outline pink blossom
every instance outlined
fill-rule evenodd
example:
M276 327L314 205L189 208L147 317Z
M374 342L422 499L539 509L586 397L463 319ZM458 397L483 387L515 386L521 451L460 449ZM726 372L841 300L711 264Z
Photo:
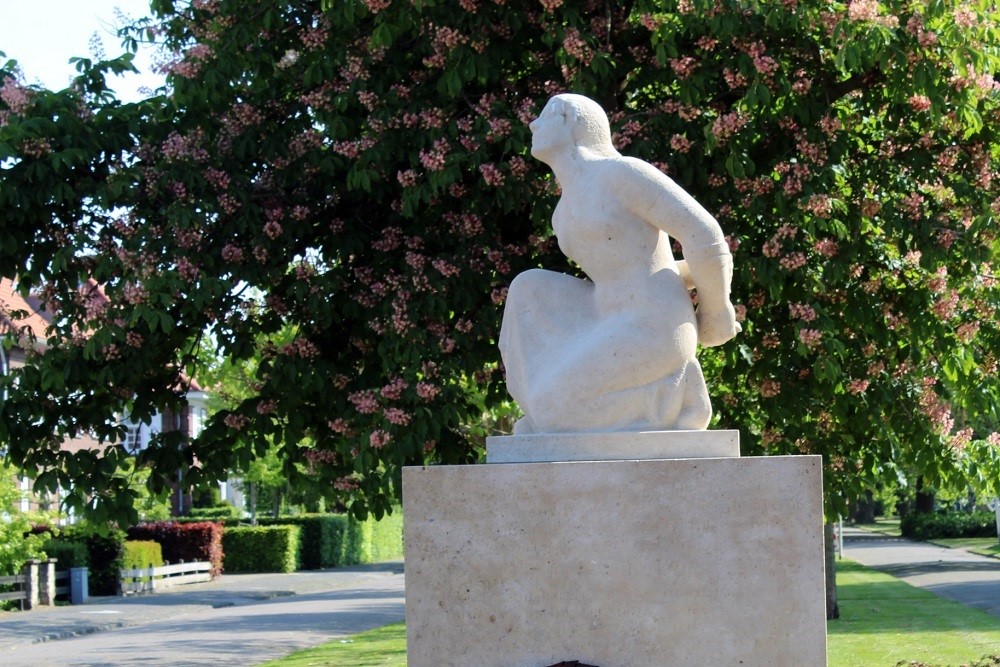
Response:
M853 21L868 21L875 20L878 16L878 0L851 0L848 5L848 18Z
M961 6L955 10L953 15L956 24L961 27L967 29L975 27L977 23L977 18L976 13L967 6Z
M401 377L397 377L390 383L382 387L380 392L382 396L390 400L398 400L409 385Z
M803 266L807 263L807 258L805 254L801 252L792 252L785 255L778 263L786 270L791 271L799 268Z
M676 134L671 138L670 145L672 149L680 153L687 153L690 149L693 143L683 135L679 134Z
M243 415L234 413L229 413L223 420L224 424L228 427L234 430L241 430L247 423L247 417Z
M868 388L870 384L869 380L866 379L862 380L852 380L849 384L847 389L851 393L857 395L864 393Z
M806 304L794 303L789 304L790 313L793 318L808 322L814 321L817 317L815 310L810 306Z
M404 426L408 424L411 420L411 415L399 408L392 407L385 410L383 414L387 421L395 425Z
M221 254L222 258L227 262L238 263L243 260L243 250L238 246L228 242L223 248Z
M697 68L699 64L698 60L691 56L685 56L680 58L670 59L669 63L678 79L684 79L691 75Z
M904 208L908 216L909 217L914 220L920 220L922 205L925 200L923 196L917 193L911 193L908 195L903 197L900 201L901 206Z
M390 434L384 430L380 429L375 429L370 435L369 441L371 446L376 449L381 449L390 442L391 438Z
M553 12L557 9L563 4L563 0L540 0L540 2L546 12Z
M942 320L948 320L955 316L959 301L959 295L957 290L952 290L935 302L930 310Z
M13 77L5 76L0 87L0 98L8 107L11 113L16 114L21 114L29 108L31 103L31 94L29 90L19 85Z
M964 323L957 328L956 335L962 343L970 343L976 336L979 330L980 326L979 322L974 321L970 322Z
M909 98L908 103L913 110L919 112L928 111L932 105L931 101L927 96L921 95L914 95Z
M992 432L987 438L987 442L992 446L996 447L1000 447L1000 432Z
M445 168L447 155L449 151L449 146L446 139L440 139L435 141L431 150L425 151L420 151L419 156L422 165L429 171L439 171Z
M824 239L817 241L814 245L814 250L820 255L831 258L835 256L839 253L839 246L837 242L831 239Z
M282 233L282 226L275 220L270 220L265 224L264 229L265 234L271 239L277 239Z
M742 128L747 123L747 118L739 111L734 111L729 113L720 115L713 123L712 128L713 135L718 139L720 143L723 143Z
M373 392L366 390L352 393L348 395L348 399L355 407L358 412L364 414L372 414L379 411L379 407L378 402Z
M965 449L967 445L971 442L974 433L972 428L967 428L956 432L948 444L955 450L960 452Z
M485 182L491 186L498 187L503 184L504 176L500 169L494 164L490 163L486 163L479 166L479 170L481 173Z
M338 418L327 422L328 427L334 432L340 434L344 434L348 432L349 428L346 421L342 418Z
M273 414L276 410L276 402L269 400L265 401L261 401L257 404L256 409L257 413L262 415Z
M767 379L762 382L759 391L760 395L765 398L768 398L776 396L781 392L781 385L778 381L771 379Z
M822 332L815 329L804 329L799 329L799 340L807 349L812 350L816 349L819 345L823 336Z
M407 170L397 172L397 181L404 187L411 187L417 184L418 174L414 169L409 169Z
M416 392L419 397L425 400L431 400L437 396L440 391L440 388L432 383L426 382L419 382L416 386Z

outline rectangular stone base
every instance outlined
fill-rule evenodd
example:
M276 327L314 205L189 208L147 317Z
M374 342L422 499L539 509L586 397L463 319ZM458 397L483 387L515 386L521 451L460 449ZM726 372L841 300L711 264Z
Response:
M821 458L817 456L541 463L411 468L404 469L407 646L409 667L544 667L572 659L600 667L657 667L699 665L778 665L818 667L826 664Z

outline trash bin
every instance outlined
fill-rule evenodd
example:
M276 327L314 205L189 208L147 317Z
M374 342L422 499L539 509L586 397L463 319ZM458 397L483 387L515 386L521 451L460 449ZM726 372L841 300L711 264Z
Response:
M70 603L74 605L85 604L88 598L88 568L84 567L70 568Z

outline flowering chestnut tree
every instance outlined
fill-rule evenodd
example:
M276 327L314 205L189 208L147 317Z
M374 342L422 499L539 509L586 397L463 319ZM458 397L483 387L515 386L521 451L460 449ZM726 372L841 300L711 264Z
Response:
M178 407L205 339L232 361L256 359L251 390L190 444L169 433L141 454L141 463L197 482L241 466L279 442L288 475L317 474L359 514L385 512L397 493L403 464L475 462L482 447L467 426L506 398L496 341L506 287L517 272L537 265L574 271L556 250L548 221L558 192L545 167L530 158L528 123L554 92L574 91L596 98L609 112L619 149L657 164L719 218L736 257L734 292L744 332L734 343L702 353L720 427L741 429L744 454L822 453L829 513L882 479L987 478L997 472L997 240L1000 17L991 2L640 0L630 3L551 0L259 0L154 0L152 16L122 30L128 44L150 39L162 44L168 88L138 104L121 104L109 90L106 75L131 66L129 56L101 63L81 62L77 87L56 93L20 85L11 62L0 72L0 272L41 293L56 317L45 351L4 381L0 442L45 488L77 482L77 503L96 493L98 512L129 518L112 475L121 455L58 452L60 437L86 429L109 441L122 437L115 415ZM106 300L78 287L90 277L102 286Z

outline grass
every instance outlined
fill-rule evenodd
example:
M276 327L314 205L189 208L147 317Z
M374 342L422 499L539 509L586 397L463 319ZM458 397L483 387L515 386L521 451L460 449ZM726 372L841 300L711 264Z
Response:
M343 639L293 653L285 658L265 663L259 667L406 667L406 648L405 627L404 623L396 623L371 630Z
M855 524L856 527L872 532L880 533L888 536L897 537L901 537L900 526L900 520L896 517L887 518L883 517L878 517L874 523L868 524Z
M828 623L829 667L891 667L900 661L921 661L928 664L956 666L977 661L985 655L1000 651L1000 619L911 586L891 576L871 570L849 560L842 560L837 563L838 598L842 618Z
M849 560L840 560L836 566L841 619L828 622L829 667L893 667L901 661L920 661L928 665L956 667L973 663L988 654L1000 652L1000 619L913 587L891 576L871 570ZM264 667L406 667L405 624L397 623L294 653L286 658L266 663Z
M1000 543L996 537L981 537L979 538L939 538L932 540L933 543L952 548L957 548L964 549L976 554L995 557L1000 557Z

